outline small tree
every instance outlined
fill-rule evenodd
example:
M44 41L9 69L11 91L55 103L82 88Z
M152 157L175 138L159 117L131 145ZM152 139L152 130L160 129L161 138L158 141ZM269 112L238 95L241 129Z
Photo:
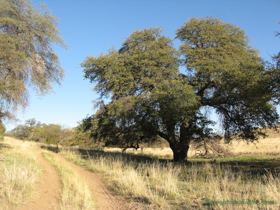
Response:
M191 18L177 32L177 38L181 41L180 52L184 57L182 64L186 66L188 74L181 74L178 69L181 60L170 39L162 35L160 29L156 28L145 29L141 31L136 31L130 35L119 50L111 49L107 54L96 57L89 56L82 64L85 73L85 77L96 83L95 90L101 94L100 107L96 114L84 120L86 130L91 130L93 138L98 141L103 141L107 145L116 145L124 147L139 147L139 143L153 141L159 136L168 141L173 153L174 161L186 161L190 143L194 141L199 142L214 135L210 126L213 122L201 111L203 107L212 107L221 118L226 140L230 140L234 134L244 139L254 140L263 133L257 127L271 126L277 123L278 115L271 102L275 94L271 86L273 76L266 69L256 51L248 46L248 40L244 32L232 24L224 23L218 19L208 17L204 19ZM101 101L102 97L111 97L111 101L106 105Z
M29 134L28 138L27 139L29 142L33 137L35 132L35 128L38 127L40 127L41 122L40 124L40 122L36 122L35 118L31 118L33 119L26 120L25 125L28 126Z
M35 120L35 118L30 119L26 120L24 125L19 125L9 132L12 135L20 139L24 140L28 140L28 141L32 140L36 140L37 133L41 128L41 124L40 122Z
M61 125L55 124L44 125L44 135L47 143L52 144L56 144L56 152L60 151L59 150L59 145L63 144L67 144L72 137L73 133L71 130L64 128Z

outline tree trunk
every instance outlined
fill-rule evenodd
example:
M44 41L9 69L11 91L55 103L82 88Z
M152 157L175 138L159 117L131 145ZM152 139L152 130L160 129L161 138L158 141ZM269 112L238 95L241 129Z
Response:
M177 143L175 144L170 144L170 148L172 149L173 153L173 161L176 162L183 162L187 161L187 154L189 149L189 145L187 144Z
M28 141L30 141L33 136L35 131L34 130L33 128L28 138Z
M184 133L181 130L181 135L180 142L177 141L175 136L165 134L161 132L158 132L158 135L168 141L171 149L172 149L173 153L173 161L176 162L183 162L187 161L187 154L189 149L190 139L186 138L183 138Z

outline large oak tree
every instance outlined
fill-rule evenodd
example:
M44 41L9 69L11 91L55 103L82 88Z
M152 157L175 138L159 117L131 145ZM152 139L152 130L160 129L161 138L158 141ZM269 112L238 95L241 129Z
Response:
M102 54L98 57L88 56L82 64L84 68L85 77L95 84L95 89L102 96L99 100L100 108L95 114L85 119L82 124L85 130L91 130L92 136L95 140L105 142L105 145L138 148L140 143L156 140L159 136L168 141L173 152L175 161L186 161L189 146L192 141L200 141L214 136L210 125L214 123L201 111L205 107L211 107L220 116L225 133L225 138L229 140L233 135L237 135L241 138L254 141L262 133L258 127L274 126L278 119L278 114L271 102L275 96L274 89L271 84L273 76L264 66L256 50L249 47L247 38L244 31L232 24L225 23L218 19L208 17L204 19L192 18L176 31L176 38L180 40L179 52L173 47L172 40L161 34L160 28L151 28L133 32L126 40L118 51L114 49L109 50L107 54ZM180 63L186 67L186 74L180 73L179 68ZM102 100L104 97L112 99L106 105ZM184 59L179 59L181 54Z

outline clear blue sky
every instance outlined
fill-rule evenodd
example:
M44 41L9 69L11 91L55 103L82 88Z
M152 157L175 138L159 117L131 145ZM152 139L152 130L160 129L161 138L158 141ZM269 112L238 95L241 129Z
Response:
M216 18L220 18L225 22L230 22L245 30L246 34L250 37L251 46L260 51L260 56L270 61L270 56L280 51L280 37L275 37L275 31L280 31L280 0L171 0L69 0L32 0L38 8L43 1L52 12L52 15L60 19L60 24L59 28L65 41L71 47L71 51L67 51L58 47L54 48L59 57L66 76L60 88L56 84L53 89L56 93L45 96L40 99L31 91L30 100L30 104L24 113L18 112L19 124L30 118L34 118L44 123L53 123L73 127L77 126L77 122L85 118L87 114L94 114L92 100L99 98L92 90L93 85L83 78L82 69L79 64L90 54L97 57L101 52L106 52L112 45L118 49L125 40L134 30L158 26L162 26L164 30L164 34L174 40L176 30L180 27L190 18L194 17L203 18L209 15ZM17 125L9 123L7 127L8 131ZM175 46L179 46L179 41L175 41Z

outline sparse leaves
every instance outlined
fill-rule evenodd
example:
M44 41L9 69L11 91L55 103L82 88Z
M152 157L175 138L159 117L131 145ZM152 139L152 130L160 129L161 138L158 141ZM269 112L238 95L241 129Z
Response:
M62 47L67 48L57 28L58 24L58 19L51 16L50 12L43 6L43 12L38 11L28 0L4 0L0 2L0 91L0 110L1 118L6 118L11 119L15 117L14 113L20 107L24 108L28 105L29 85L34 88L38 95L44 95L52 89L51 85L54 83L60 84L64 76L64 71L61 67L59 62L58 57L52 49L52 44L57 44Z

